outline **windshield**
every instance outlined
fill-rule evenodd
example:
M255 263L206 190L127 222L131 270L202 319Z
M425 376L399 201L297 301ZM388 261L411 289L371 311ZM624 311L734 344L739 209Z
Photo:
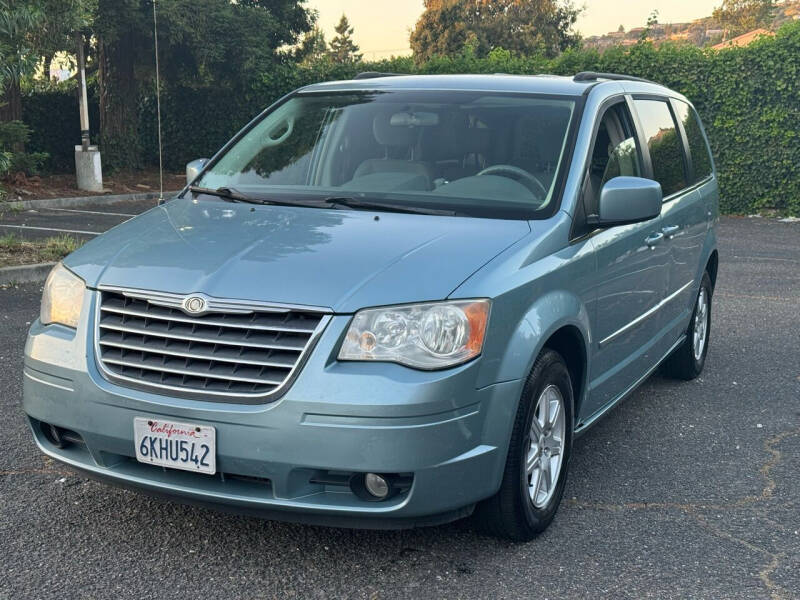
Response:
M507 218L535 218L554 202L576 100L532 95L450 91L393 91L389 92L308 93L292 96L249 129L196 183L199 188L228 188L263 199L297 197L313 199L346 198L382 202L402 206L442 209L461 214Z

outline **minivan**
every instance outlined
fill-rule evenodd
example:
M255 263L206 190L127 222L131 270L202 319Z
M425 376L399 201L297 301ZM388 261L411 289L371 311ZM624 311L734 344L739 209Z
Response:
M698 112L684 96L652 82L621 75L585 72L572 77L491 75L388 76L370 72L350 80L309 85L280 99L243 128L213 158L189 163L187 187L175 197L92 240L54 267L44 286L40 317L30 328L24 356L24 408L40 451L94 478L172 498L271 518L359 528L398 528L443 523L471 515L491 533L515 540L529 540L551 523L563 495L573 441L659 368L682 380L701 373L709 346L711 304L717 273L718 182Z

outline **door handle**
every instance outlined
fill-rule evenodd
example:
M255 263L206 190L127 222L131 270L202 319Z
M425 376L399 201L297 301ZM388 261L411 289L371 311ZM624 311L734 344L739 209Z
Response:
M680 230L680 225L672 225L670 226L666 226L662 228L662 232L668 239L672 239L676 233Z
M657 244L664 238L664 234L661 232L655 232L645 238L645 242L652 250L656 244Z

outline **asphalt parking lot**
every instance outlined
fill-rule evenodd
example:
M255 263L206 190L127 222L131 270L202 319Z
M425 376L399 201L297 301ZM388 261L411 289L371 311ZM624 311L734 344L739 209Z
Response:
M17 211L3 211L0 204L0 235L12 233L29 239L48 237L65 234L85 240L91 239L130 218L156 205L156 200L127 200L110 204L101 204L89 202L68 208L53 208L29 209Z
M610 415L576 442L565 500L550 530L531 543L518 545L482 536L464 522L440 527L396 532L355 531L268 522L169 503L92 482L44 458L35 448L20 408L22 353L27 327L38 313L40 283L0 291L0 598L118 598L122 597L285 598L751 598L792 599L800 595L800 224L726 217L721 226L719 279L714 301L711 344L704 376L692 382L674 382L655 375Z

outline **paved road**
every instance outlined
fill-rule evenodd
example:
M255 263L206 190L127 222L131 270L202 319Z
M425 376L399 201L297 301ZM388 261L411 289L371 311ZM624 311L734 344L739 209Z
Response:
M0 291L0 391L0 598L206 597L211 598L760 598L787 599L800 597L800 242L800 225L727 218L721 227L721 264L713 318L712 344L703 378L682 384L655 377L576 443L565 502L551 528L533 543L516 545L482 536L463 523L434 528L397 532L352 531L268 522L167 503L89 481L43 459L35 449L20 411L21 355L27 323L37 314L39 285Z

